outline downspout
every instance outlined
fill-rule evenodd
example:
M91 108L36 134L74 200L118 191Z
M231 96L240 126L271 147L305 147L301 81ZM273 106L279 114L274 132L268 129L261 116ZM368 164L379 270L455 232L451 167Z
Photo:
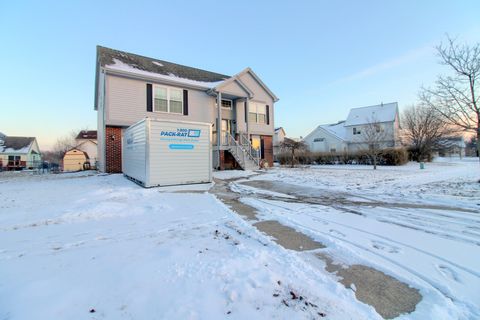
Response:
M222 168L221 167L221 158L220 154L221 150L220 148L221 144L221 102L222 96L221 92L218 92L217 95L217 153L218 165L218 169Z
M249 129L249 97L247 96L245 101L245 105L246 121L246 129L247 139L250 140Z

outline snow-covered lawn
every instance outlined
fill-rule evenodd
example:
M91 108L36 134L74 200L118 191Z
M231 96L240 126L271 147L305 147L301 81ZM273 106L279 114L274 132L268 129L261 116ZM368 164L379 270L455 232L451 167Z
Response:
M159 188L146 190L118 175L92 175L74 174L36 176L8 175L0 176L0 319L202 319L313 318L324 312L330 319L374 319L379 317L372 308L356 301L352 292L345 289L326 273L320 273L295 254L279 247L227 208L212 195L201 191L197 193L168 193ZM292 292L303 299L292 299Z
M327 245L328 250L335 258L348 264L359 263L375 267L419 289L423 297L415 312L405 317L409 319L480 319L480 185L477 181L480 176L480 166L477 158L460 161L441 160L427 165L425 170L420 170L417 164L412 163L401 167L380 167L377 171L361 166L320 166L292 169L278 168L265 175L253 177L249 180L268 180L275 186L280 180L282 189L286 183L291 184L291 193L300 197L304 192L310 197L328 198L337 193L343 193L335 205L291 202L279 198L273 199L261 198L262 190L256 198L252 187L236 183L236 189L246 191L242 201L257 208L261 212L260 219L273 219L290 226ZM269 191L279 191L272 187Z
M228 208L207 191L211 185L144 189L118 175L77 174L42 175L0 174L0 319L313 319L325 314L327 319L381 319L373 308L358 301L354 292L338 282L334 275L323 270L322 262L308 252L297 252L284 249ZM291 200L299 195L294 192L286 196L274 188L262 190L233 181L231 189L242 194L242 201L257 208L259 218L277 220L327 245L321 251L346 264L358 263L374 267L420 290L423 298L413 313L400 317L406 319L474 319L480 317L480 189L476 181L480 176L480 165L475 161L443 161L427 164L426 170L420 170L417 163L399 167L380 167L377 171L361 166L318 166L298 169L274 168L264 174L237 172L216 173L215 178L223 179L238 178L287 185L318 199L342 193L340 204L318 204Z

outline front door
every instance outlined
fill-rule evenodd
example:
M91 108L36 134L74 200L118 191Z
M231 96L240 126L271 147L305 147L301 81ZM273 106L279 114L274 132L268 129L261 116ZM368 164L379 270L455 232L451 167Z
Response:
M233 121L229 119L222 119L221 125L222 139L222 143L226 143L227 142L226 137L227 139L227 132L231 134L234 138L235 136Z

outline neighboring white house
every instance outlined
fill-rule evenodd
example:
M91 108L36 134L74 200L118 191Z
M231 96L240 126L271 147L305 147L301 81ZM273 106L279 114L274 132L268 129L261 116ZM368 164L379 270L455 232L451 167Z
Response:
M38 167L41 161L41 157L39 147L35 137L23 137L5 136L3 133L0 137L0 169L5 170L19 170Z
M274 159L276 159L276 156L281 152L281 148L280 146L283 141L284 141L286 134L284 129L282 128L284 127L277 127L279 128L275 128L273 139L273 151Z
M302 140L307 144L310 151L315 152L343 152L347 151L348 144L346 140L346 132L344 126L345 121L341 121L335 124L320 125L313 131Z
M449 137L441 139L437 144L435 151L435 156L440 156L447 157L458 156L461 158L465 157L466 145L463 136L459 136L457 137Z
M321 125L316 128L308 135L303 140L312 152L353 152L369 148L369 139L366 134L367 130L371 130L374 125L381 138L380 142L383 148L395 147L400 145L399 138L399 116L398 105L395 101L394 103L383 104L372 106L356 108L351 109L346 120L333 124Z
M96 165L98 151L97 138L97 130L81 130L75 139L76 143L75 148L86 153L88 156L88 160L92 168Z

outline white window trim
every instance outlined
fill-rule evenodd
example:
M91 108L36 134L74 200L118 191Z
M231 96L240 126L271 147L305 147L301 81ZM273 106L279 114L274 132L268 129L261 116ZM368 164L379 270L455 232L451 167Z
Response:
M267 107L266 103L260 102L250 102L249 105L248 115L250 116L250 114L255 114L255 123L258 124L263 125L267 125ZM259 122L259 115L264 115L265 117L265 121L263 122ZM265 112L263 113L262 113L258 111L258 107L259 105L263 107ZM255 112L253 112L249 109L254 105L255 105Z
M169 114L184 115L185 105L184 107L183 89L178 88L159 85L153 85L152 96L153 94L152 101L153 101L152 112L158 113ZM167 93L167 111L156 111L155 108L155 92L156 88L161 88L166 89ZM179 112L171 112L170 109L170 90L173 90L171 89L181 91L181 93L182 111L178 113Z
M230 107L224 107L222 104L222 109L231 110L233 109L233 100L231 99L223 99L223 98L220 100L225 101L230 101L231 105L230 103Z

